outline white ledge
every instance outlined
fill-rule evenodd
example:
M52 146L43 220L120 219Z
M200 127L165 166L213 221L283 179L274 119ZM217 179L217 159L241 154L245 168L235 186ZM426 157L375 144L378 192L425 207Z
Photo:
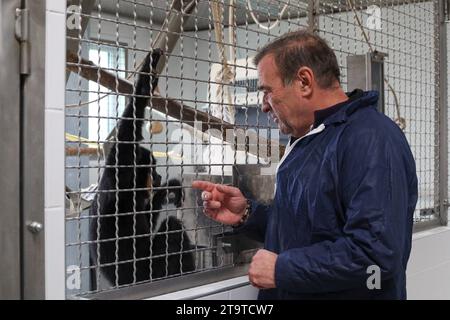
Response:
M214 294L226 291L245 286L250 284L247 276L242 276L233 278L222 281L216 282L209 284L175 292L154 297L147 299L150 300L180 300L195 299Z

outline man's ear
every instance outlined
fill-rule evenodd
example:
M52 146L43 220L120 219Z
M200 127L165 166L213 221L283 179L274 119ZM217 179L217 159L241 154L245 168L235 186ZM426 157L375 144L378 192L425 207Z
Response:
M314 76L314 74L311 68L303 66L304 67L302 67L298 69L296 77L301 90L302 94L306 96L311 94L314 81L315 81Z

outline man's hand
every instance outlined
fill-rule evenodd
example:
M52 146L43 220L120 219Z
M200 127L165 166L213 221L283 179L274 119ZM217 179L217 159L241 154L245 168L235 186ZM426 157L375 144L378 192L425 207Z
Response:
M194 181L191 187L202 190L202 197L205 215L207 215L216 221L229 225L234 225L240 222L241 218L244 214L247 206L247 201L238 188L204 181Z
M249 279L252 285L260 289L268 289L276 287L275 280L275 266L278 255L274 253L264 249L260 249L253 257L252 261L250 265L248 275L249 275Z

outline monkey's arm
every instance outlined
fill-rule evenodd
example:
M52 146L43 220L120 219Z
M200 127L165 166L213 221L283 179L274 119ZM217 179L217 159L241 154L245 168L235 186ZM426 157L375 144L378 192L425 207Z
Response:
M139 141L143 139L142 132L143 119L145 114L145 108L148 100L151 94L157 85L158 77L152 73L156 66L162 53L161 49L155 49L152 53L147 55L139 72L133 96L129 100L118 126L118 132L117 134L119 143L122 141ZM133 145L129 144L127 145L131 146Z

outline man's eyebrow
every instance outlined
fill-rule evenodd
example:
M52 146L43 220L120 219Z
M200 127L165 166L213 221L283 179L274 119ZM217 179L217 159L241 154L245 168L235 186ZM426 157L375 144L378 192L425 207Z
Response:
M258 85L257 90L260 91L269 90L271 89L267 86L263 85Z

